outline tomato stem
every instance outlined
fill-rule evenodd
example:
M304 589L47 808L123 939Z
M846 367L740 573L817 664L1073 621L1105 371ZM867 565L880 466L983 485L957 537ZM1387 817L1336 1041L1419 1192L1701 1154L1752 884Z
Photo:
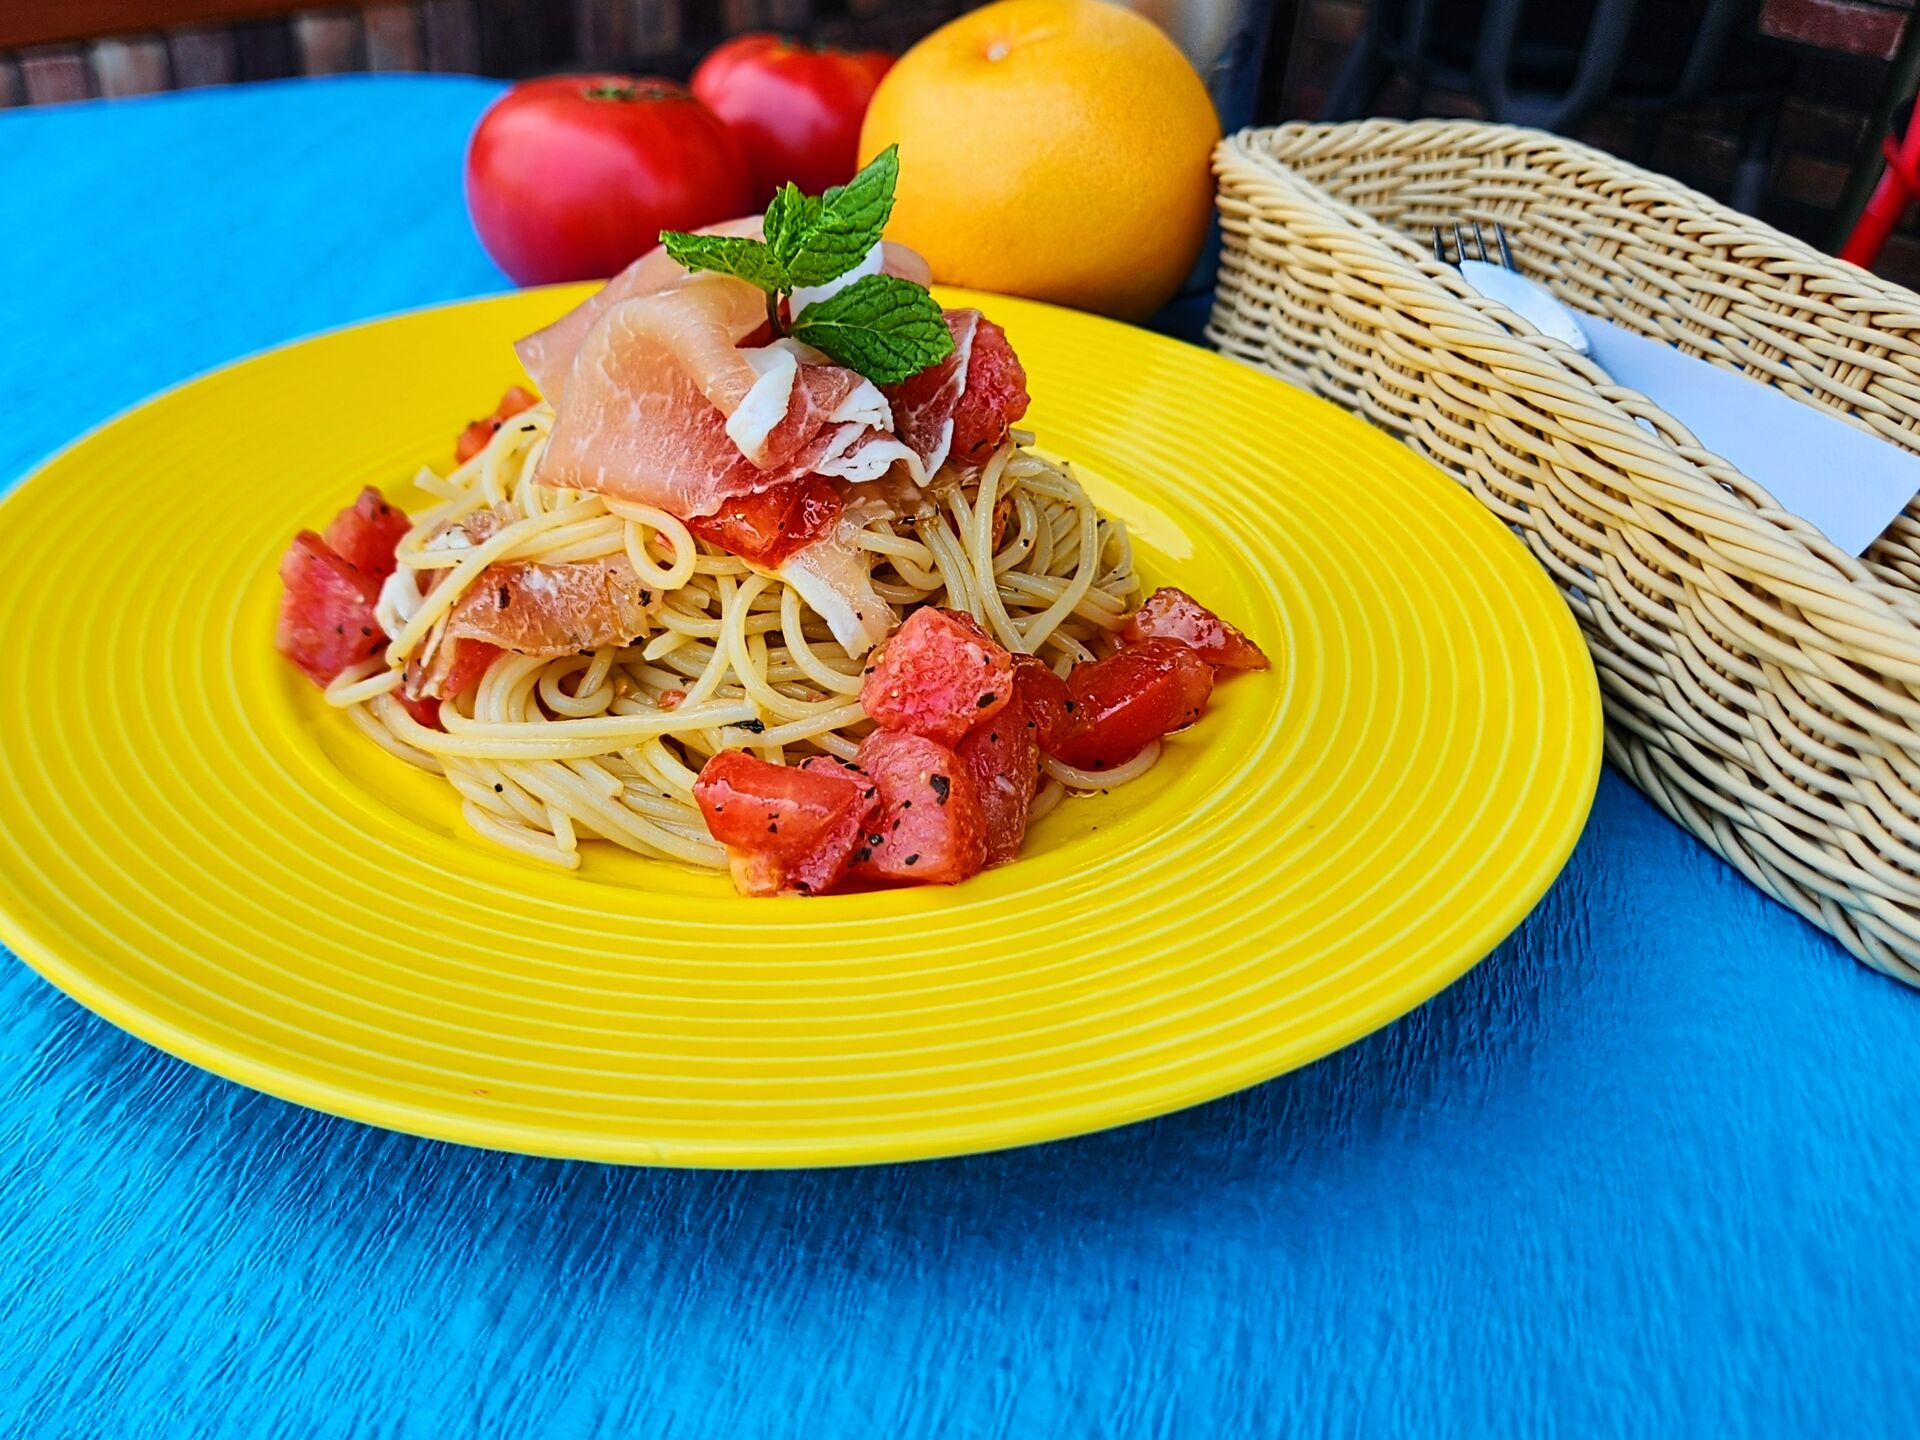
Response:
M632 103L639 101L672 98L678 93L674 87L658 84L629 84L599 84L586 87L582 93L585 98L591 101Z

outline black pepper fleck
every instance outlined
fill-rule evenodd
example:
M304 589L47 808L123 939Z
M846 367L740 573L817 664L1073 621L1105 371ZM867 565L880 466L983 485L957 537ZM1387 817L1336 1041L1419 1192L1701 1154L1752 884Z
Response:
M504 787L502 783L496 783L493 787L495 793L503 793Z
M767 827L768 833L778 833L778 827L777 823L769 823Z
M885 837L881 834L875 833L869 835L867 838L870 845L877 846L884 843Z
M983 709L993 705L999 697L993 692L984 692L977 698L976 708Z
M757 718L736 723L735 728L756 734L764 733L765 727L764 722Z
M948 776L936 774L931 776L929 782L937 797L937 803L944 806L947 802L951 788L951 782Z
M917 863L919 856L916 852L905 857L904 864L908 866L912 866Z
M497 588L497 599L499 608L504 609L509 607L511 602L511 593L507 586L502 585Z

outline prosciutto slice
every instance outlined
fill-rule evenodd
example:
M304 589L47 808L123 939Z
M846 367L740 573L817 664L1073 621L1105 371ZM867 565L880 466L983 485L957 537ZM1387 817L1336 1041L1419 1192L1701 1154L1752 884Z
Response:
M550 402L559 405L573 360L595 321L620 302L668 289L684 280L688 273L658 245L612 278L604 287L554 323L520 340L515 347L524 367ZM923 285L931 283L931 269L917 252L893 242L882 242L882 271ZM763 238L762 217L749 216L703 228L697 233ZM764 297L756 293L760 319L764 320Z
M963 469L982 466L1004 440L1008 427L1024 416L1029 403L1025 374L1003 330L975 309L945 311L955 349L946 359L887 389L898 437L916 453L927 477L949 462Z
M523 655L557 656L629 642L647 630L655 596L644 587L624 555L608 559L557 564L506 563L489 566L450 609L445 635L447 640L480 640Z
M713 514L727 499L756 494L813 473L856 481L876 479L898 460L917 468L918 456L892 433L892 410L873 384L790 340L753 350L737 346L755 328L761 297L753 287L725 276L697 275L672 288L615 304L595 322L575 360L540 469L543 482L651 505L688 520Z

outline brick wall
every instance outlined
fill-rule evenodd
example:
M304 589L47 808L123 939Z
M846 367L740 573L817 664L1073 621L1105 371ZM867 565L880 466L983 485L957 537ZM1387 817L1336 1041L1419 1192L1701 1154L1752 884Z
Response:
M0 50L0 107L141 94L213 84L359 71L448 71L515 77L566 68L622 66L683 78L705 51L727 35L764 27L832 43L901 50L967 5L961 0L377 0L246 20L181 26L162 23L147 31ZM155 0L153 14L164 17L168 6Z
M1794 74L1769 161L1769 181L1759 218L1825 249L1834 245L1835 208L1852 165L1864 146L1879 144L1880 134L1869 135L1873 111L1892 73L1890 63L1915 0L1766 0L1761 17L1762 32L1794 47ZM1310 118L1320 114L1346 51L1360 31L1367 0L1302 0L1279 96L1283 118ZM1660 126L1653 149L1651 167L1725 199L1737 151L1737 116L1709 111L1676 114ZM1920 217L1911 209L1901 230L1890 239L1876 270L1897 282L1920 289ZM1593 119L1577 137L1611 153L1627 155L1632 147L1632 128L1614 116ZM1471 101L1433 95L1424 107L1427 113L1473 114ZM1382 97L1382 113L1406 113L1414 98L1404 88Z

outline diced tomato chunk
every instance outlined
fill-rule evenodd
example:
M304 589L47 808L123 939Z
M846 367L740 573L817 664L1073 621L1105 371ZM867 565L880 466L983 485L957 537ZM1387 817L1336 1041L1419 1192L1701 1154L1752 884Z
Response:
M1159 587L1130 618L1120 633L1124 643L1131 645L1156 637L1174 639L1190 646L1213 665L1234 670L1266 670L1270 663L1264 653L1240 631L1176 587Z
M773 569L799 549L831 531L843 508L840 496L829 481L817 475L772 487L760 494L728 499L715 514L686 522L693 533L754 564Z
M410 697L401 689L393 692L394 697L417 723L428 729L445 730L441 717L441 700L430 696Z
M1002 327L983 317L978 321L969 360L965 389L953 417L954 430L949 457L959 465L983 465L1004 440L1008 427L1024 417L1030 403L1026 374Z
M300 531L279 564L279 574L284 586L275 638L276 648L323 688L348 666L379 653L387 639L374 616L380 581L344 560L314 531Z
M412 524L405 512L389 503L377 488L369 486L362 491L355 504L340 512L330 524L324 535L325 542L339 557L380 582L397 569L395 555L397 545Z
M504 653L501 648L489 642L468 637L447 641L456 647L453 661L440 687L443 698L453 699L476 687L495 659Z
M491 416L470 423L456 440L455 454L457 462L463 464L481 452L507 420L538 403L538 397L524 388L516 385L507 390Z
M1022 671L1016 671L1014 699L995 716L977 725L961 743L956 752L974 785L983 818L985 845L985 865L991 868L1017 857L1027 831L1028 813L1039 783L1040 749L1035 726L1031 722L1022 698Z
M1056 754L1072 728L1073 705L1067 684L1046 663L1035 656L1024 654L1013 656L1015 696L1022 706L1040 748L1048 754Z
M975 784L964 762L950 749L921 735L876 730L860 746L857 763L878 789L881 808L855 850L848 871L850 878L889 883L956 883L980 871L988 861L985 822Z
M1099 770L1125 763L1152 741L1195 722L1203 712L1213 686L1214 670L1196 651L1178 640L1152 638L1101 660L1076 666L1067 684L1074 705L1070 732L1053 753L1076 768Z
M924 736L948 747L957 744L976 724L995 715L1010 700L1013 689L1012 657L969 616L930 606L914 611L887 641L869 667L861 693L862 707L884 728Z
M732 750L715 754L703 768L692 791L711 835L727 848L735 886L745 895L822 894L837 885L881 804L876 785L856 770L834 766L783 766Z

